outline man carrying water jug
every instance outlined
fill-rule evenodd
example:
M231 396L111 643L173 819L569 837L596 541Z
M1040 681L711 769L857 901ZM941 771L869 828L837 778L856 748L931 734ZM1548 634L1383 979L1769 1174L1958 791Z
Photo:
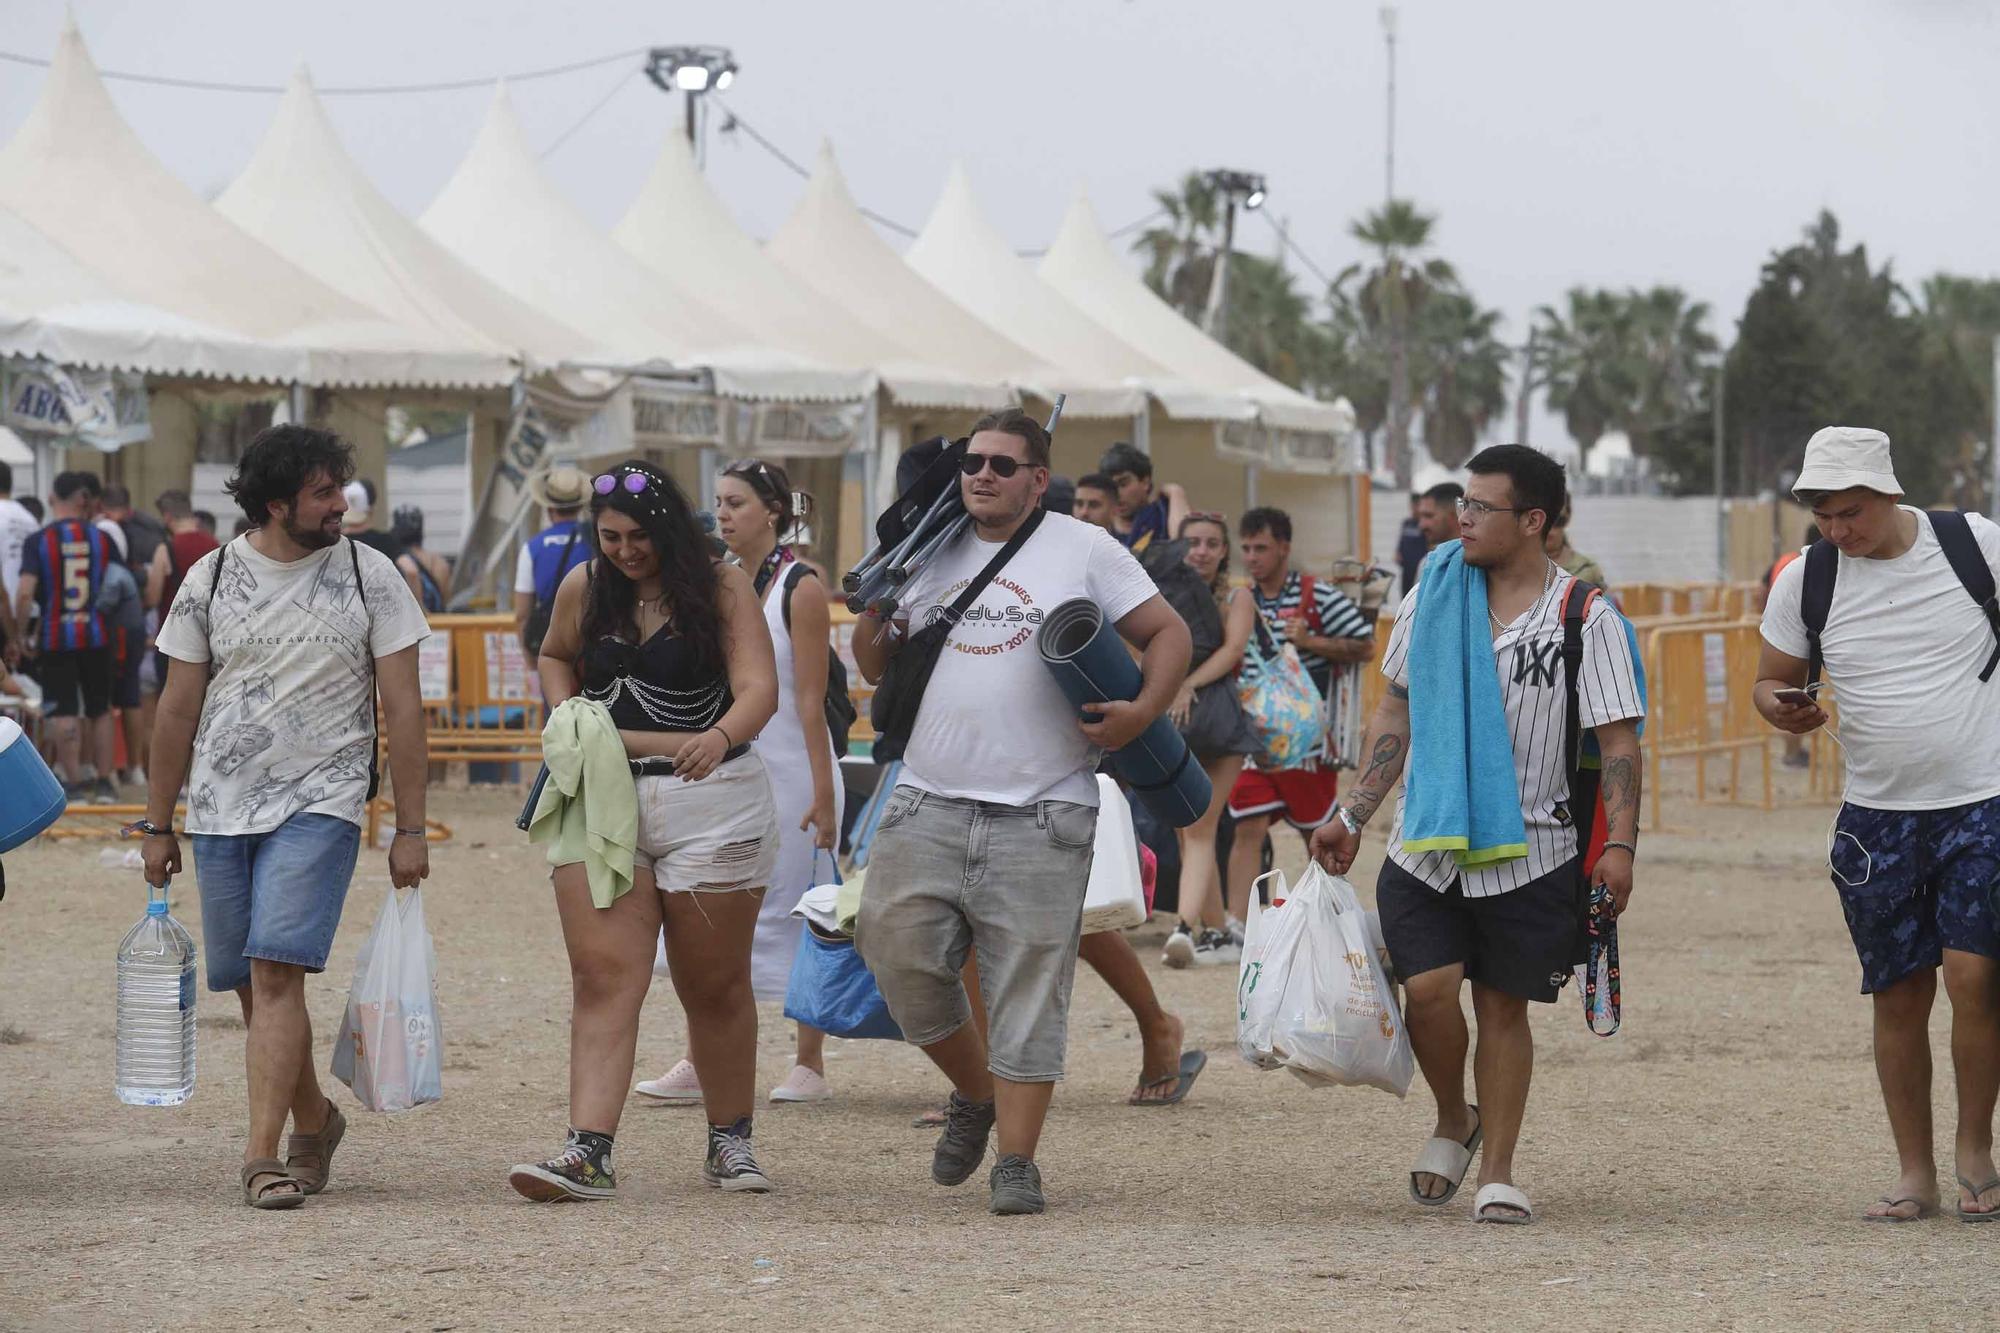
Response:
M241 1180L245 1202L260 1209L293 1208L324 1188L346 1121L316 1081L303 978L324 969L356 862L365 807L378 781L375 694L379 686L396 814L388 871L395 887L413 887L429 873L425 829L426 732L418 681L417 646L429 629L409 585L385 556L341 537L342 488L355 474L351 446L329 431L289 424L264 430L249 445L227 488L249 519L251 529L191 567L156 642L169 663L154 730L144 853L147 882L160 886L184 867L172 820L184 781L211 991L236 991L246 1022L250 1128ZM277 1148L289 1114L293 1127L282 1161Z
M1952 1010L1950 1048L1958 1114L1951 1155L1957 1217L1966 1223L2000 1220L2000 1173L1993 1156L1993 1117L2000 1086L2000 917L1993 894L2000 877L2000 641L2000 612L1993 607L2000 529L1983 515L1925 511L1905 504L1883 431L1829 426L1810 437L1794 491L1824 535L1774 577L1762 621L1754 705L1775 729L1800 737L1830 723L1818 694L1822 669L1834 688L1845 771L1843 801L1827 847L1829 872L1859 958L1861 991L1871 998L1874 1058L1897 1160L1895 1182L1860 1214L1865 1222L1896 1225L1935 1216L1940 1205L1932 1108L1931 1018L1941 975Z

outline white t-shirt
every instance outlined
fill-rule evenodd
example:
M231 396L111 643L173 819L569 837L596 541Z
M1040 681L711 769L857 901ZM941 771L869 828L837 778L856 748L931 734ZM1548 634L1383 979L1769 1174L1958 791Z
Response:
M1050 512L952 631L939 655L905 753L903 783L944 795L1024 807L1045 799L1097 806L1097 786L1093 775L1100 753L1079 730L1079 715L1038 653L1038 633L1046 612L1071 598L1088 597L1115 623L1157 593L1156 586L1128 550L1102 528ZM904 594L912 634L926 623L928 613L948 608L1003 546L969 533L928 563Z
M513 589L517 593L533 595L537 592L535 582L531 549L527 542L523 542L518 551Z
M279 563L256 552L246 536L204 556L191 568L158 636L158 648L172 658L193 663L214 662L194 747L187 828L191 833L239 835L268 832L296 813L323 813L361 824L374 737L371 657L385 657L422 640L429 632L422 610L400 572L381 552L344 540L292 563ZM210 629L209 596L218 559L225 557ZM365 599L356 596L354 556L364 581Z
M1561 655L1563 603L1573 579L1560 572L1540 599L1492 641L1529 849L1526 857L1484 869L1461 869L1449 851L1410 853L1402 848L1402 827L1409 784L1422 776L1408 769L1389 836L1390 857L1399 867L1442 893L1457 878L1466 897L1489 897L1519 888L1556 870L1578 854L1577 831L1567 809L1572 762L1564 753L1568 688ZM1578 674L1579 726L1585 730L1644 715L1626 625L1608 601L1600 596L1592 605L1583 624L1583 657ZM1408 688L1408 655L1420 583L1401 603L1384 659L1382 673L1397 685Z
M11 498L0 499L0 582L11 605L17 591L25 543L41 526L26 508Z
M127 538L121 526L114 520L107 518L100 518L94 522L97 529L105 534L107 538L116 549L121 562L129 562L129 547Z
M1942 809L2000 797L2000 674L1985 684L1977 678L1996 646L1987 619L1959 581L1921 510L1900 507L1919 516L1917 539L1905 554L1885 561L1838 555L1837 577L1822 640L1824 672L1837 697L1839 736L1847 767L1846 801L1884 810ZM1762 637L1780 652L1804 660L1809 654L1801 607L1806 560L1791 561L1774 582L1762 621ZM1989 565L2000 570L2000 527L1976 513L1967 521Z

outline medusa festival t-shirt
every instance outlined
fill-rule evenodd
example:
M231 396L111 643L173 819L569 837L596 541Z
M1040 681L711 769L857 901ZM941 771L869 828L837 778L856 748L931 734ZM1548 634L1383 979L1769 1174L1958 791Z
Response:
M210 679L194 743L186 827L190 833L239 835L269 832L297 813L321 813L361 824L375 732L372 658L388 656L427 637L428 624L406 581L387 556L344 540L294 562L280 562L259 554L244 536L195 563L158 634L157 647L172 659L210 665ZM366 599L354 583L357 559Z
M1060 514L1047 514L948 636L923 698L904 757L904 783L943 795L1022 807L1044 799L1098 805L1094 770L1099 752L1081 732L1077 713L1039 653L1039 631L1048 611L1073 598L1089 598L1115 623L1158 592L1131 552L1103 529ZM943 614L1006 543L985 541L970 531L926 566L905 592L911 633Z

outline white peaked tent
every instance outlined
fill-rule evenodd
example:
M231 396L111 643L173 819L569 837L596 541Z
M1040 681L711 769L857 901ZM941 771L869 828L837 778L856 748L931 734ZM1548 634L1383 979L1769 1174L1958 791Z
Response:
M1327 435L1343 441L1353 430L1353 410L1343 401L1327 403L1312 399L1262 373L1214 341L1157 297L1115 252L1086 197L1078 195L1038 270L1041 278L1076 307L1191 383L1236 394L1253 405L1262 423L1282 431Z
M586 336L546 317L486 281L390 204L346 153L304 69L294 75L270 127L252 160L214 205L225 217L329 286L406 325L449 340L546 365L566 359L587 359L595 350Z
M117 112L73 23L65 26L41 98L12 140L0 152L0 200L45 235L61 237L63 246L125 296L193 321L294 351L288 380L315 385L480 385L509 383L516 374L508 359L487 349L441 341L394 323L318 282L222 218L153 157ZM229 362L230 347L212 348L212 373L263 379L270 367Z
M759 342L747 329L626 252L595 227L547 178L528 144L503 84L466 159L421 219L423 228L481 275L522 302L585 334L615 361L637 367L654 361L711 371L717 392L745 398L811 401L854 399L873 392L873 377L867 372L839 370Z
M978 209L967 173L955 163L936 207L904 258L912 269L1006 336L1098 381L1123 384L1150 392L1170 416L1212 421L1249 420L1255 407L1231 392L1203 392L1139 351L1048 286Z
M1012 403L1013 395L1000 380L955 375L952 370L931 365L900 342L884 337L851 317L845 310L783 269L734 222L695 164L683 134L670 131L639 194L612 233L617 242L646 265L712 305L728 309L732 317L769 344L831 364L861 364L877 370L892 400L906 406L980 410Z
M148 374L195 377L228 376L281 380L289 378L297 359L295 353L249 340L122 296L110 283L10 209L0 205L0 355L47 360L69 368L135 371Z
M1066 412L1081 417L1129 417L1146 408L1145 391L1058 365L998 332L913 270L877 235L859 211L839 171L830 146L823 144L810 182L798 207L767 245L768 252L786 269L884 338L925 350L926 356L962 372L1003 381L1048 401L1057 391L1069 394Z

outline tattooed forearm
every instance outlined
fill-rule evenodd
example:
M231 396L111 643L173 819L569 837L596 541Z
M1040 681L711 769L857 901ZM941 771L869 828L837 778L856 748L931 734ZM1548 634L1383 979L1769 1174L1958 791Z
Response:
M1347 806L1348 811L1358 824L1364 824L1378 809L1401 775L1407 747L1407 737L1394 733L1377 735L1371 750L1368 763Z
M1631 842L1637 838L1641 783L1641 776L1636 756L1620 754L1605 757L1602 770L1601 791L1606 813L1609 836L1612 840Z

